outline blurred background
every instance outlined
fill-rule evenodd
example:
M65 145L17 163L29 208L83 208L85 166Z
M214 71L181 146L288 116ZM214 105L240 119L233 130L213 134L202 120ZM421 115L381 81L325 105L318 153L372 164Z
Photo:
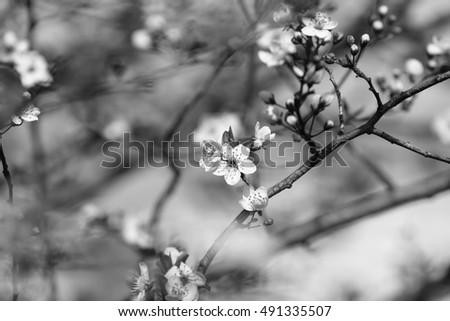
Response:
M252 19L254 1L163 0L33 0L33 12L36 21L30 29L26 7L28 1L2 0L0 4L1 34L12 31L20 38L29 38L31 43L48 61L53 79L52 85L36 95L35 104L42 110L39 121L12 128L2 139L14 185L15 207L11 212L6 205L8 190L2 176L0 214L0 299L11 300L13 256L16 264L19 300L130 300L128 281L140 260L152 260L155 252L175 243L190 254L189 264L195 266L213 241L241 209L239 202L244 186L228 186L221 177L213 176L197 167L139 168L140 154L122 155L132 160L130 168L102 168L102 144L111 140L121 142L124 133L129 132L136 141L153 141L156 147L148 153L163 154L159 144L179 131L184 138L195 131L197 140L216 139L230 126L241 136L252 134L257 120L266 126L265 105L258 97L259 90L271 90L281 102L292 97L292 82L282 71L268 68L257 59L255 23ZM364 158L372 160L401 187L449 169L448 165L424 158L371 136L363 136L353 143L356 154L343 147L340 154L350 166L321 166L311 171L292 187L270 200L266 213L276 222L271 226L240 230L229 239L207 273L212 291L202 293L203 300L450 300L450 192L446 192L390 209L304 242L295 242L295 227L324 212L329 212L367 194L383 190L384 186L367 168ZM393 0L384 2L396 16L403 32L393 38L382 40L365 52L359 67L371 76L401 68L408 57L426 61L426 46L434 35L450 36L450 4L446 1ZM450 148L433 133L436 119L450 118L449 83L443 83L422 93L408 112L391 113L382 120L380 127L392 134L427 150L449 156ZM379 1L346 1L322 1L341 32L359 37L369 29L368 19ZM351 75L342 90L353 109L364 107L367 115L375 110L374 101L365 83ZM277 168L259 167L260 185L271 186L293 171L282 162ZM271 1L259 22L278 27L272 20L272 12L282 1ZM277 131L276 142L293 140L289 132ZM330 108L326 115L337 122L337 108ZM308 9L316 1L293 1ZM325 92L333 88L325 80L319 88ZM345 51L343 45L332 50L338 55ZM335 75L340 76L345 72L336 68Z

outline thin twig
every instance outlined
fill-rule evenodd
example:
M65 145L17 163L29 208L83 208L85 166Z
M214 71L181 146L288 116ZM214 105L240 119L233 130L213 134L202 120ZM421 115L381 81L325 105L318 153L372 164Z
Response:
M47 234L48 220L46 213L47 203L47 183L44 148L40 131L40 122L34 122L30 124L30 138L32 142L32 156L35 175L35 180L37 188L37 194L40 202L40 206L38 206L39 220L39 225L40 233L44 250L44 276L48 278L50 292L49 299L53 301L57 299L56 288L56 282L51 254L51 242ZM37 24L37 21L35 13L34 0L26 0L25 5L28 21L28 31L27 35L31 50L34 47L33 42L33 35L34 28ZM34 94L38 95L39 93Z
M3 175L7 184L8 190L8 203L12 206L14 202L13 191L13 185L11 175L9 171L7 162L3 147L2 138L1 134L0 137L0 158L2 163L3 169Z
M339 135L343 135L344 133L344 118L343 103L339 86L336 82L335 78L334 77L333 72L330 68L326 67L325 68L325 69L329 75L330 82L331 82L334 88L338 102L339 116Z
M409 142L406 142L400 139L388 134L385 132L376 128L373 128L371 132L372 133L377 136L391 143L402 147L420 155L424 156L425 158L429 158L437 160L445 163L450 164L450 157L441 156L427 151L414 146Z
M13 245L11 258L12 262L11 272L12 294L12 301L17 301L19 297L19 290L18 279L19 267L17 262L16 247L16 223L15 218L13 218L14 222L13 227ZM3 175L5 179L7 185L8 191L8 202L12 207L14 204L14 199L12 178L8 168L7 162L3 147L3 140L0 134L0 158L2 163L3 169Z
M247 22L251 24L253 22L253 18L252 18L250 13L246 5L243 0L238 0L237 2Z
M349 64L348 68L349 68L359 77L365 80L369 86L369 89L373 94L375 98L377 103L377 107L381 107L383 104L379 93L374 86L371 78L369 77L356 66L352 64Z

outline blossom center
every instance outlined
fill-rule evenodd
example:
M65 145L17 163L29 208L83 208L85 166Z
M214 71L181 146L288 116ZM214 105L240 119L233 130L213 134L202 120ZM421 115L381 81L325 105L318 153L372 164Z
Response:
M313 18L314 26L317 29L322 29L326 26L325 25L329 23L330 19L326 14L319 12L317 13L316 14L314 20Z

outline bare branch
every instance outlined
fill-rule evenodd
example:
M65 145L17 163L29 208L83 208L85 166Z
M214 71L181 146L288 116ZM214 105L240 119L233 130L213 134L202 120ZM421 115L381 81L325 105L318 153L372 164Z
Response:
M399 188L393 191L386 190L368 195L359 199L325 212L319 213L310 220L293 227L291 226L284 230L280 231L285 244L292 245L304 242L323 234L331 232L338 228L361 219L377 214L389 209L411 202L431 197L435 195L450 189L450 176L447 170L446 172L431 176L425 179L418 181L413 184Z
M445 163L450 164L450 158L448 157L442 156L426 151L414 146L409 142L406 142L400 139L390 135L383 131L376 128L373 128L371 132L372 133L377 136L391 143L402 147L420 155L424 156L425 158L429 158L437 160Z

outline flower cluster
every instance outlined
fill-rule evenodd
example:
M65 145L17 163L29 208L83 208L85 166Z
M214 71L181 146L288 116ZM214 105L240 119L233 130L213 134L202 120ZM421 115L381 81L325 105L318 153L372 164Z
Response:
M199 287L206 286L206 280L205 276L198 272L193 270L185 263L188 257L186 253L180 251L174 247L169 247L158 254L157 268L150 273L147 265L143 262L139 263L140 273L135 275L131 283L131 293L135 296L137 300L152 300L183 301L194 301L198 300L199 294Z
M131 43L136 49L143 50L149 50L153 48L157 48L162 42L168 42L172 44L176 44L181 40L183 36L183 32L181 28L174 26L170 26L167 21L164 15L160 14L151 14L146 17L143 28L138 29L132 32L131 37Z
M243 143L236 141L231 128L223 133L222 144L211 140L204 140L202 146L202 157L199 163L204 170L218 176L223 176L227 184L232 185L236 185L241 179L250 186L250 195L246 197L240 202L244 209L250 211L259 211L266 207L268 202L267 191L264 186L255 191L253 186L249 185L246 175L254 174L258 168L249 157L251 152L254 152L264 148L274 139L275 135L268 126L261 127L258 121L255 126L254 135Z
M292 30L270 29L265 25L258 27L262 34L258 40L257 45L262 49L258 52L258 56L261 61L262 62L269 67L273 67L280 66L291 59L291 55L296 54L296 48L291 40L294 34Z
M23 86L28 89L37 86L46 86L50 85L53 79L50 73L47 61L38 51L31 50L28 41L24 40L19 40L13 32L9 31L4 34L3 41L6 50L5 54L1 57L1 62L12 64L16 70L20 75Z
M396 25L397 17L395 14L390 13L390 8L386 5L380 5L370 17L371 27L372 32L377 40L391 37L401 32L401 28Z

